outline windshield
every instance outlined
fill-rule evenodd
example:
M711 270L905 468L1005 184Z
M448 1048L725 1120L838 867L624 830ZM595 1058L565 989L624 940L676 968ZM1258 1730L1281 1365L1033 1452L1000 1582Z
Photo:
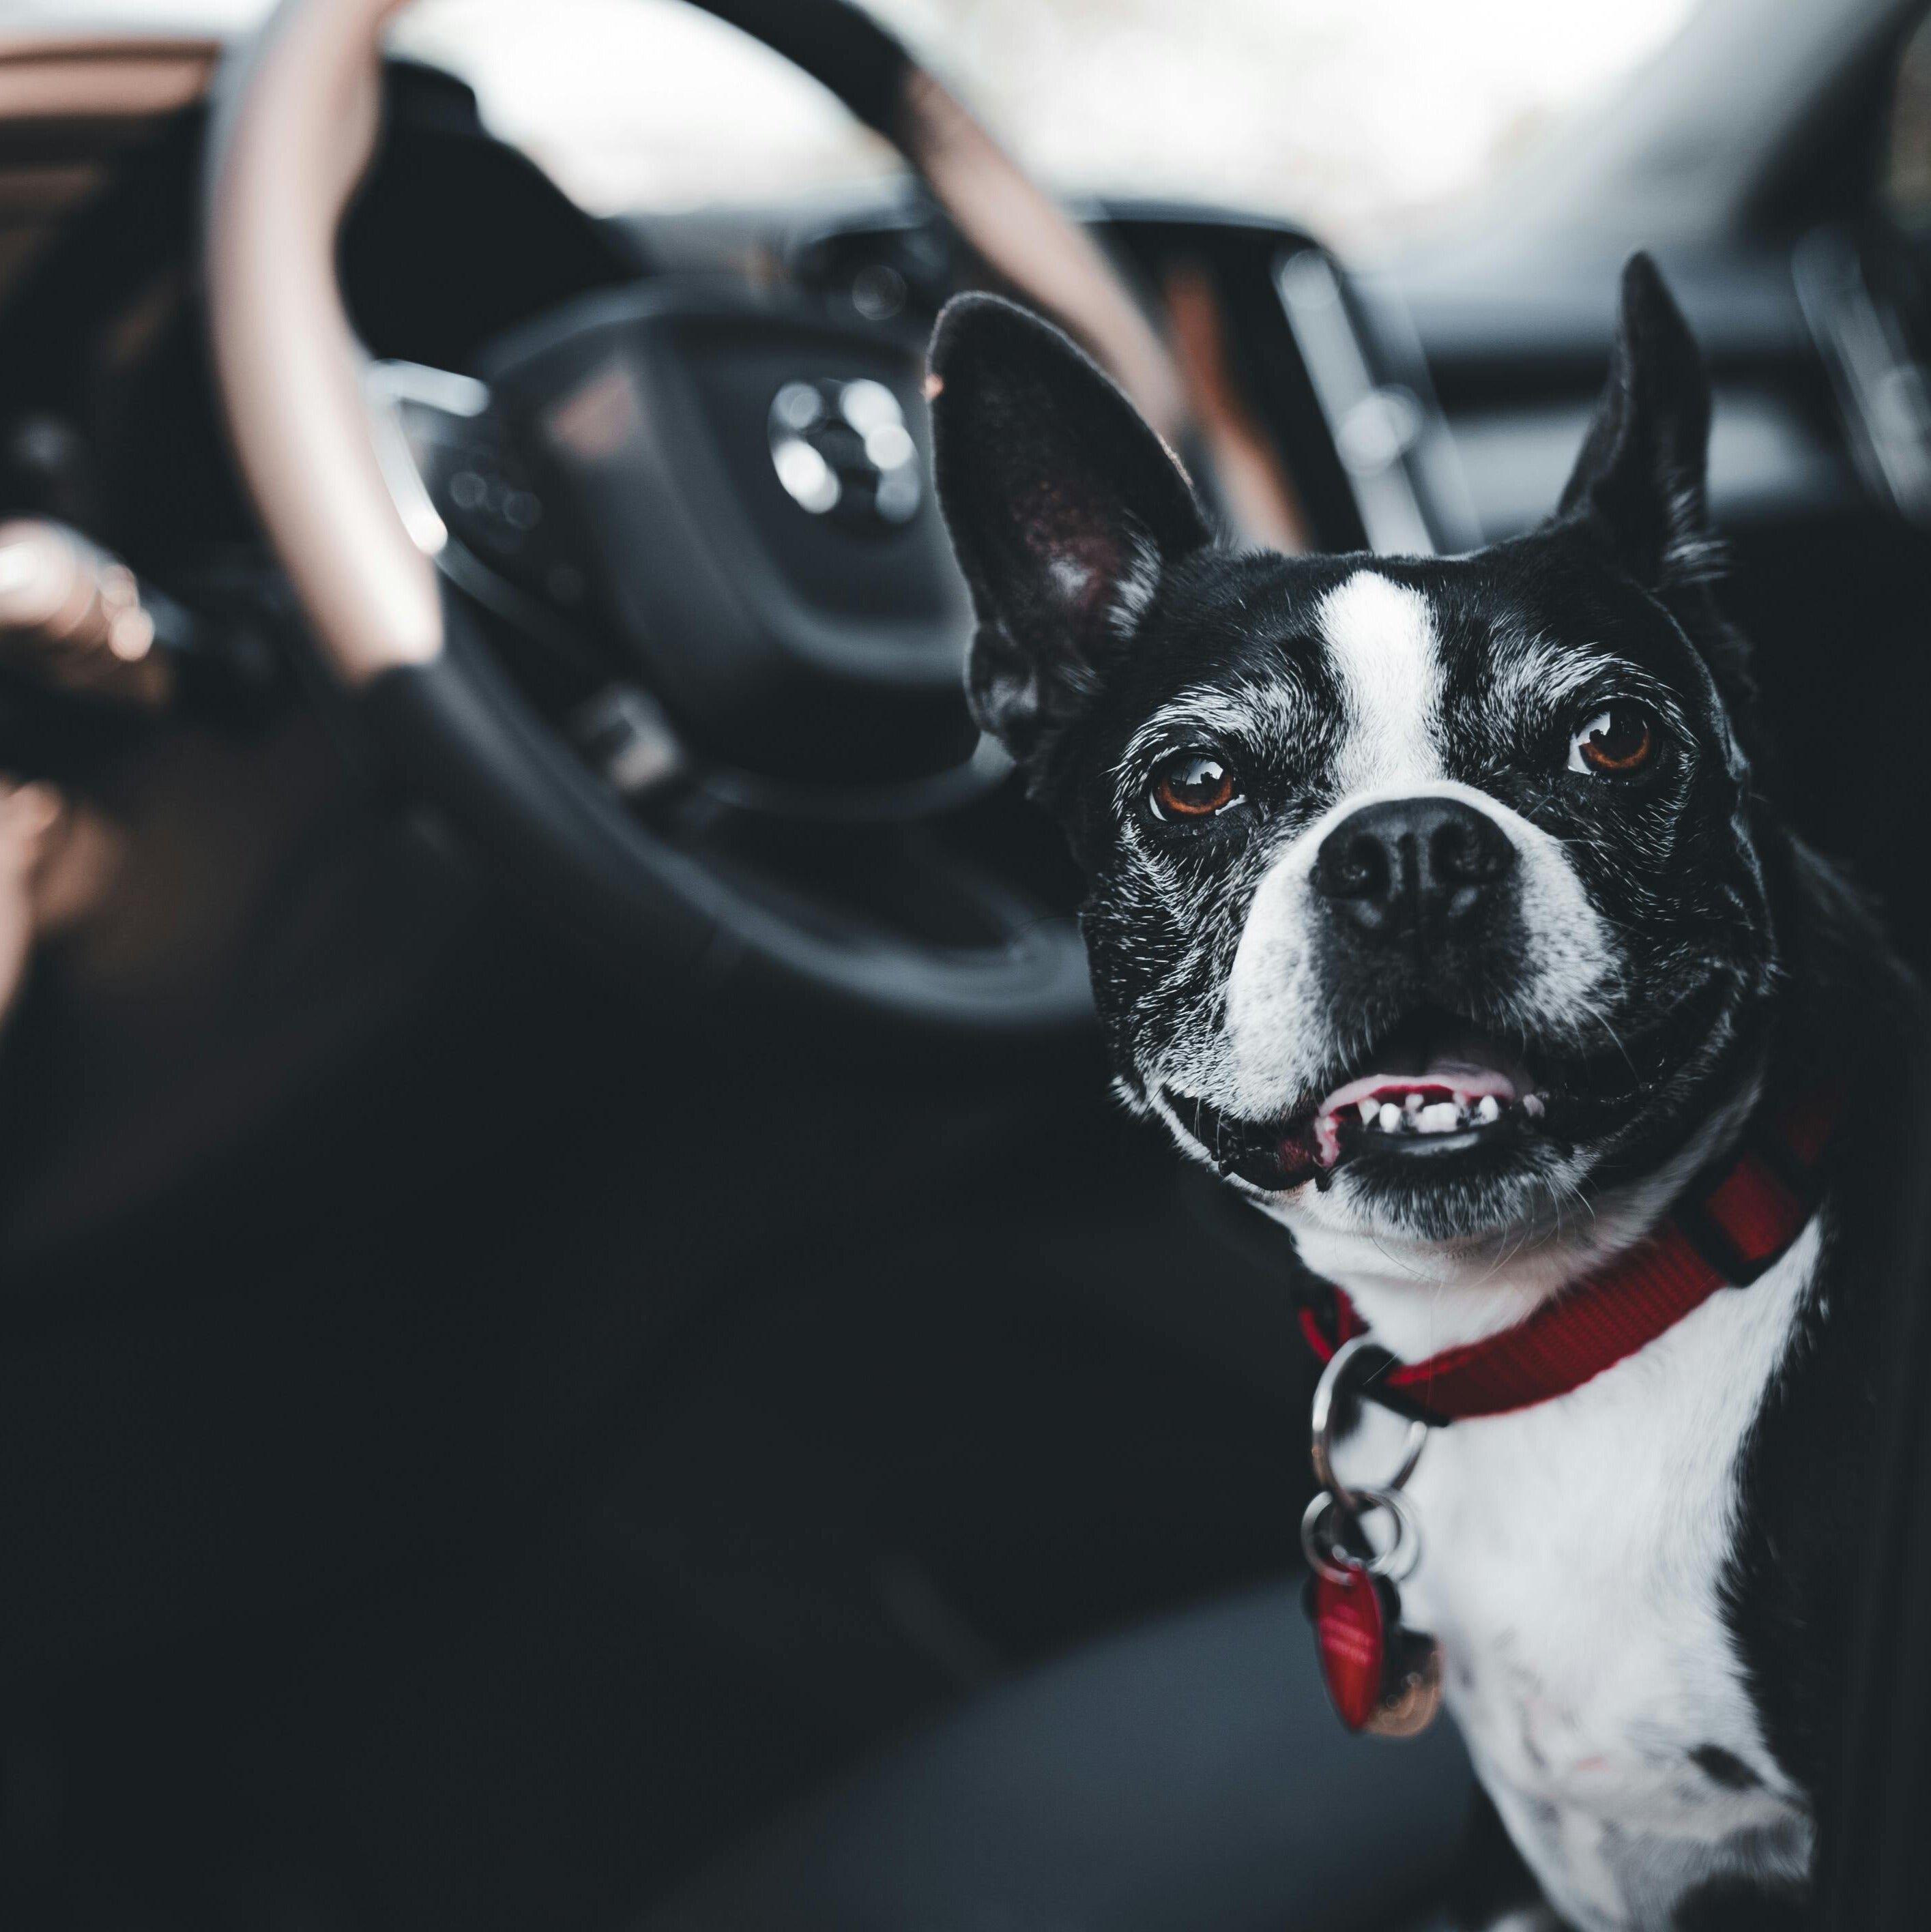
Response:
M872 10L971 102L1026 164L1061 190L1135 193L1200 200L1291 218L1356 254L1422 232L1527 154L1559 124L1614 92L1680 27L1695 0L1199 0L1184 8L1170 0L869 0ZM470 80L493 128L530 152L582 203L602 213L768 200L890 171L896 159L812 82L734 31L672 0L419 0L393 30L396 48L446 67ZM263 0L44 0L0 8L8 16L245 24L266 10Z

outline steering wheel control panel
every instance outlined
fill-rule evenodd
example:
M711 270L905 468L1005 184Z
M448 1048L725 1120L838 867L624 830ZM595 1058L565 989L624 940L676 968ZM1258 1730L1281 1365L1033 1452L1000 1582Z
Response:
M884 383L863 376L852 381L794 379L783 384L773 399L768 423L773 466L787 494L809 515L830 515L845 528L884 532L903 526L916 514L923 497L918 451L897 395Z

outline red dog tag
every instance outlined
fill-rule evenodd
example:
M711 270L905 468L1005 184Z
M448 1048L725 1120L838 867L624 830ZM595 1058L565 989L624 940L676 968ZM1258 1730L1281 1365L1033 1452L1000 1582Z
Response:
M1341 1575L1319 1573L1314 1580L1314 1621L1322 1669L1330 1698L1343 1723L1352 1731L1365 1730L1380 1706L1386 1678L1388 1620L1380 1588L1364 1570L1350 1570Z
M1353 1568L1331 1576L1324 1568L1314 1579L1313 1617L1323 1676L1335 1709L1347 1729L1397 1738L1415 1736L1432 1724L1441 1702L1440 1652L1432 1636L1408 1630L1401 1622L1399 1597L1392 1584Z

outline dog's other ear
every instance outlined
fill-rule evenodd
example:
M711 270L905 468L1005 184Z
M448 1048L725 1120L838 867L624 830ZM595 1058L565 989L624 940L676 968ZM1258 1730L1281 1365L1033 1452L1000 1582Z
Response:
M1167 566L1209 541L1208 524L1179 465L1116 387L1060 332L1013 303L973 294L951 301L939 316L930 351L936 491L979 620L968 667L968 693L975 716L1040 784L1056 742L1092 702L1110 655L1121 651Z
M1652 259L1640 252L1629 258L1622 273L1618 326L1608 382L1557 513L1559 520L1575 520L1611 548L1618 560L1641 583L1657 590L1706 581L1716 574L1721 554L1709 529L1706 494L1706 463L1710 410L1709 382L1697 345Z

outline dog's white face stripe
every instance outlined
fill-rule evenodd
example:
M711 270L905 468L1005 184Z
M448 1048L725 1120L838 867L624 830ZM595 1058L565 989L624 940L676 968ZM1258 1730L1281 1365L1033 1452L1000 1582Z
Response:
M1299 1098L1300 1084L1328 1048L1328 1022L1317 944L1323 915L1310 881L1320 845L1342 820L1371 802L1425 796L1452 797L1481 810L1501 827L1519 856L1522 916L1533 944L1533 970L1522 989L1523 1022L1560 1024L1599 992L1611 952L1602 921L1559 841L1490 795L1446 777L1437 737L1443 670L1434 613L1422 593L1363 569L1326 594L1319 610L1323 642L1344 697L1347 727L1335 767L1341 796L1277 854L1255 890L1227 986L1225 1085L1212 1097L1250 1115L1264 1118Z
M1334 772L1343 794L1426 783L1444 776L1435 736L1442 677L1439 642L1432 613L1423 595L1371 570L1360 570L1326 595L1319 608L1319 621L1327 656L1341 685L1348 724Z

